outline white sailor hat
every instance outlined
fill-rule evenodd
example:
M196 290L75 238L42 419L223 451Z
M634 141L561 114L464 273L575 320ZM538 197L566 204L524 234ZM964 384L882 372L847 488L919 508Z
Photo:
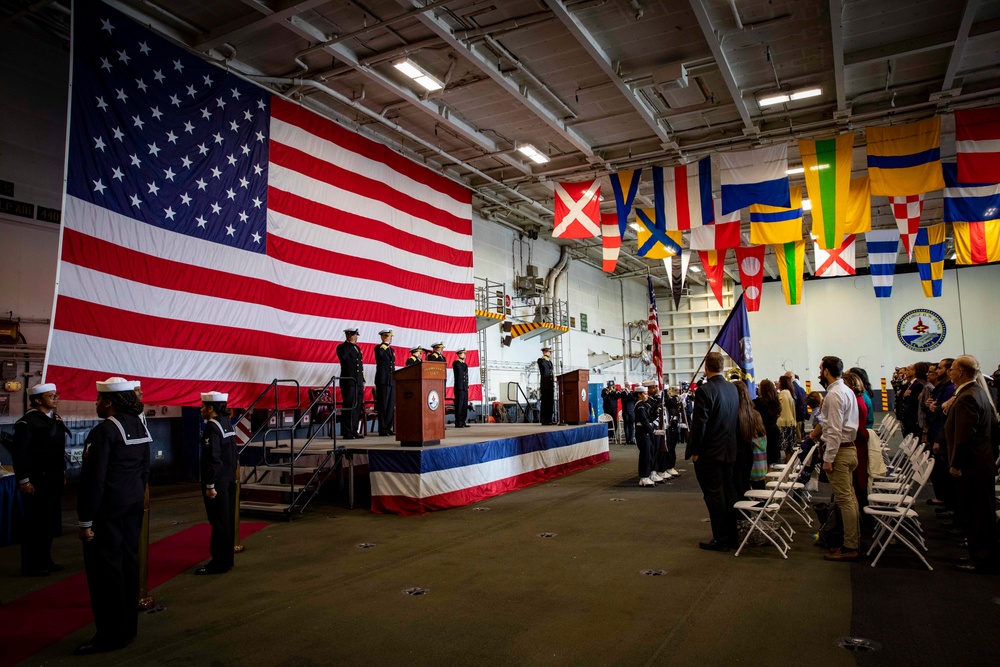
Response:
M96 388L99 393L111 393L127 391L134 391L135 383L118 376L96 383Z
M207 403L224 403L228 401L228 393L224 393L215 391L201 393L201 401Z
M344 331L345 334L350 335L355 335L359 334L359 330L356 328L346 328Z
M656 380L644 380L642 383L642 387L650 388L658 386Z
M641 394L646 393L648 393L648 387L646 386L640 386L635 390L636 392Z
M385 329L378 332L380 336L393 335L393 330L391 329Z
M464 348L460 348L462 349L457 350L456 354L460 355L465 353L468 351Z
M411 347L410 352L412 354L418 352L423 351L423 348L419 346L416 346L412 348Z
M542 347L541 350L543 352L548 351L552 351L552 348L550 347Z
M444 347L444 343L442 342L438 342L431 345L433 349L439 348L443 348Z
M141 381L139 380L134 380L133 382L132 380L133 388L133 389L142 387L141 386Z
M35 385L27 389L27 396L33 396L50 392L58 391L55 383L44 383Z

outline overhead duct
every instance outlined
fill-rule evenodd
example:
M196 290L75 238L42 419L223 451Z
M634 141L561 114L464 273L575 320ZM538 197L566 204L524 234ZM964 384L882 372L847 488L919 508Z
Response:
M560 250L560 256L558 261L548 273L545 279L545 296L554 302L557 292L557 283L559 279L564 273L565 268L570 258L569 247L564 245Z

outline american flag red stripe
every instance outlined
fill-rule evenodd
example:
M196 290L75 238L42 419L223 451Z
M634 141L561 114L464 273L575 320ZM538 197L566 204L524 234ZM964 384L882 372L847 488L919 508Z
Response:
M661 336L655 295L651 276L647 275L649 301L648 322L647 326L652 336L652 357L657 377L658 386L661 391L663 390L663 366Z
M473 299L471 194L467 189L377 143L226 74L157 37L105 5L85 3L78 13L67 186L58 288L45 372L67 400L92 400L95 381L115 375L142 380L145 402L166 405L198 405L201 390L228 391L233 407L246 407L274 379L295 378L305 388L324 385L339 369L335 351L346 327L359 327L367 381L374 379L374 348L384 327L394 329L397 363L403 364L410 346L444 341L450 363L457 348L468 348L471 400L482 400ZM282 402L295 403L294 390L281 389Z

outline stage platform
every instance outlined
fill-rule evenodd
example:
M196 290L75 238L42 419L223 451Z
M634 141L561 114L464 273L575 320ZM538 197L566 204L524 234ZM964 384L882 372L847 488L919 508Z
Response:
M542 426L538 424L471 424L466 430L447 426L445 439L439 444L425 447L403 447L392 437L367 436L362 440L315 438L309 448L303 466L315 465L316 461L335 449L342 454L343 473L347 476L349 505L353 508L355 503L355 477L369 476L373 512L410 515L468 505L484 499L550 480L609 460L609 442L606 424L588 424L580 426ZM302 475L296 475L296 483L305 482L314 468L302 467ZM286 441L269 450L276 453L289 446ZM246 459L258 456L251 451ZM281 487L268 487L277 492Z

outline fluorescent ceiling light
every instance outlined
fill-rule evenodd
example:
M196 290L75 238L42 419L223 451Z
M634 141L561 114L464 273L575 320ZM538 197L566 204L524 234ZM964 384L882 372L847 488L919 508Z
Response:
M443 83L431 75L412 61L408 59L403 59L392 63L395 68L416 82L428 91L440 90L444 87Z
M537 164L543 164L549 162L549 158L536 149L532 144L523 144L516 149Z
M803 199L802 202L802 207L803 211L807 211L811 210L812 206L811 201L808 199Z
M790 95L790 100L794 101L818 96L822 94L822 88L813 88L811 89L807 89L795 92Z
M691 266L689 267L690 271L694 272L695 273L701 273L702 269L697 266Z
M768 106L772 105L781 104L789 101L789 96L784 94L780 94L763 98L757 101L759 106Z
M629 226L633 229L637 231L639 231L641 228L639 224L637 223L631 223Z
M804 167L799 167L791 168L787 170L786 174L789 175L801 174L805 171Z

